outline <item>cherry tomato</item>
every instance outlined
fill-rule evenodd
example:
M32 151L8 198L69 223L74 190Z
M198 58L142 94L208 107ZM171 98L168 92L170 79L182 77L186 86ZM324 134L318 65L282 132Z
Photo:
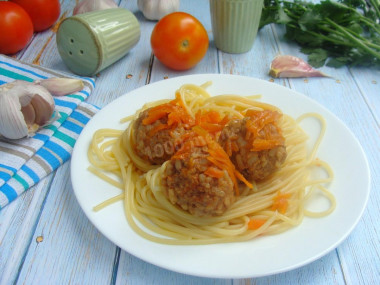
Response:
M174 12L163 17L155 26L151 35L151 44L154 55L156 56L158 60L168 67L175 70L185 70L194 67L206 54L209 44L209 40L207 32L201 23L196 18L189 14L182 12Z
M35 32L42 31L52 26L56 22L60 15L60 4L59 0L9 0L18 4L24 8L29 15L32 20Z
M0 1L0 54L13 54L19 51L25 47L33 36L33 25L31 20L29 16L25 10L20 6L14 3L9 2L5 1Z

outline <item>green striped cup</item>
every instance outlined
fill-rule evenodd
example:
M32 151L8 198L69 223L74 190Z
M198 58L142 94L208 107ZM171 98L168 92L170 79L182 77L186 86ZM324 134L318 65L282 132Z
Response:
M259 24L263 5L263 0L210 0L210 11L211 15L213 36L216 47L221 50L228 53L241 53L248 52L252 47L257 34Z

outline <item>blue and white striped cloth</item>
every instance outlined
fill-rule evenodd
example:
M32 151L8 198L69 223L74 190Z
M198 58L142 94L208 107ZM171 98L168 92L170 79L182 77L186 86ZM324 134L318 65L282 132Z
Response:
M9 203L14 200L21 194L37 183L43 178L56 169L70 158L75 143L84 126L99 109L95 106L84 102L91 93L95 86L95 82L93 78L85 78L81 77L85 85L84 89L74 94L58 97L54 97L56 107L55 111L60 113L60 119L38 131L33 137L16 140L7 140L0 137L0 210ZM29 81L54 77L68 77L69 75L60 73L37 66L26 64L6 56L0 55L0 85L6 83L19 79Z

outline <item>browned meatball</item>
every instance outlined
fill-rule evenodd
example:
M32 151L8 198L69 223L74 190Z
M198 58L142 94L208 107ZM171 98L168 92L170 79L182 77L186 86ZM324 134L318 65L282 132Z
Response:
M234 193L234 185L229 175L226 170L215 169L216 172L220 173L220 177L213 177L214 175L209 176L208 173L209 168L216 167L206 158L210 155L208 151L208 145L204 146L194 146L187 152L179 157L175 156L168 162L163 180L165 187L165 194L171 203L178 206L196 216L213 216L223 214L227 209L235 200Z
M233 120L223 129L219 138L218 142L225 150L230 157L236 168L243 174L245 178L251 181L256 181L264 179L277 170L285 160L287 155L286 148L284 144L284 139L281 134L280 130L274 122L269 123L257 127L257 134L253 133L250 127L255 121L249 117ZM269 141L272 146L268 148L259 150L255 150L255 145L265 140Z
M134 123L134 133L135 151L139 156L153 164L161 164L171 158L171 156L175 153L179 139L185 131L184 125L180 124L176 124L171 126L167 126L168 116L165 116L157 120L152 123L146 124L143 123L144 119L148 117L149 111L152 109L147 109L141 113Z

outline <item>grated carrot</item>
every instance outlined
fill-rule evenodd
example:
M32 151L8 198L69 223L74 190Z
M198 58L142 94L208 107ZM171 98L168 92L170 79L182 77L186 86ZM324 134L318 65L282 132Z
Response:
M220 178L224 176L224 172L221 170L215 167L208 167L208 169L203 173L211 177L218 178Z
M251 230L256 230L260 228L261 226L265 224L266 220L262 219L250 219L247 225L248 225L248 229Z
M251 189L253 188L252 182L251 184L247 179L246 181L246 179L239 171L235 170L235 176L247 186Z
M142 123L145 125L153 124L157 121L167 117L166 123L161 123L161 125L154 128L149 134L151 136L157 132L164 129L175 128L179 124L183 123L186 127L190 127L194 124L194 120L191 116L186 110L184 106L185 106L180 97L181 96L177 96L179 97L167 103L161 104L151 108L148 112L147 117L142 120Z
M251 151L258 151L271 149L277 146L283 145L285 140L281 133L281 129L278 127L277 122L282 115L276 111L266 110L262 111L252 110L248 110L245 115L250 118L246 122L246 139L250 141L252 146ZM277 132L273 132L273 128L276 128Z
M219 112L218 112L214 110L205 111L199 110L195 115L195 124L201 127L209 132L209 133L214 134L219 132L222 131L223 127L228 123L229 119L230 118L226 115L222 118Z
M168 127L168 125L164 124L158 124L150 130L148 134L149 137L151 137L156 133L159 131L164 130L162 129L167 129Z
M281 193L279 190L277 194L273 199L274 201L272 205L271 210L276 211L276 210L282 214L285 214L289 205L289 201L287 200L292 196L288 193Z

